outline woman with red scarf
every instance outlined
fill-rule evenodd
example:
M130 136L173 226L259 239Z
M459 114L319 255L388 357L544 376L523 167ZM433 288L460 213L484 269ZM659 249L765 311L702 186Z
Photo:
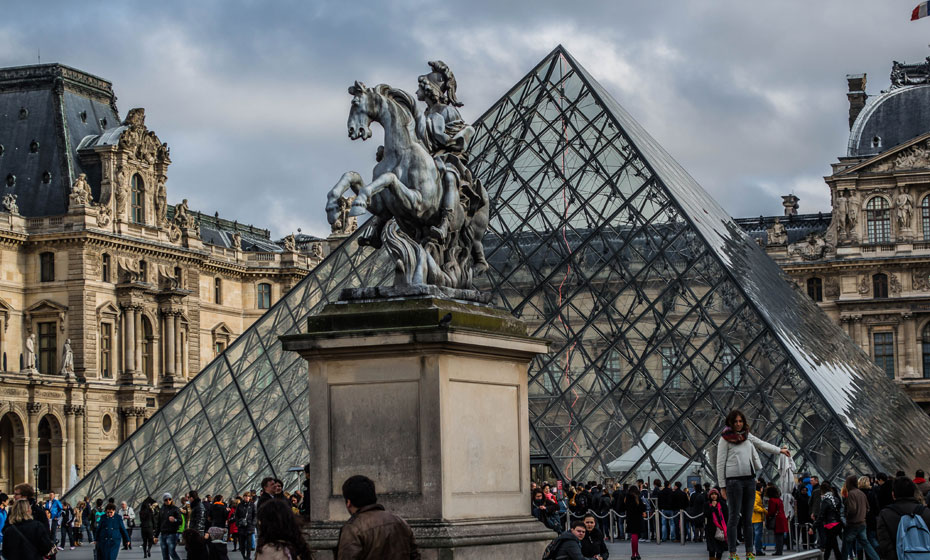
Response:
M770 453L783 453L790 458L790 453L786 447L781 448L763 441L750 433L750 427L744 414L739 410L734 409L727 415L725 427L718 445L716 465L718 484L722 490L722 497L729 504L727 533L730 558L738 560L737 547L737 523L743 523L747 560L755 560L753 553L753 541L752 514L755 501L755 479L762 467L757 448Z

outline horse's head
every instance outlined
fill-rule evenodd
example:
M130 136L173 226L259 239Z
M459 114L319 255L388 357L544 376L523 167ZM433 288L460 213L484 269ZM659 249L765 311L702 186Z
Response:
M375 107L374 92L361 82L357 81L348 89L349 94L353 96L351 103L351 107L347 125L349 138L353 140L359 139L366 140L372 136L370 125L372 121L372 116L376 114L377 110Z

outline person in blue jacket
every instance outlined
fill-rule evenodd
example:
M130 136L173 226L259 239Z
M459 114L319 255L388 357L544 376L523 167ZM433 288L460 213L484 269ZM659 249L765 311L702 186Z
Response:
M2 548L2 529L6 523L9 512L8 509L8 502L9 498L7 494L0 492L0 548Z
M96 560L116 560L119 553L121 544L126 544L129 540L129 536L121 517L115 516L116 508L115 504L109 503L105 509L105 514L98 523L95 531L96 549Z

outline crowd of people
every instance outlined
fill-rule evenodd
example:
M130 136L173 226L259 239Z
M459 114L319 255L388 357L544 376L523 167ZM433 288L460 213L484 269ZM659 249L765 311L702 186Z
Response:
M309 560L313 555L302 536L301 519L309 514L307 492L286 493L281 479L267 477L261 481L261 492L248 491L229 499L221 495L202 496L194 489L177 498L166 491L159 502L148 496L135 508L125 502L117 504L114 498L107 499L86 497L73 506L50 492L45 500L39 500L29 484L17 484L12 498L0 492L0 556L10 560L51 560L66 547L94 546L95 560L117 560L120 551L134 548L134 529L139 527L138 542L145 558L150 558L157 546L162 560L180 560L179 548L184 548L186 560L229 560L229 545L246 560ZM411 530L405 521L378 504L374 481L357 474L344 482L342 492L350 518L339 534L337 551L339 560L359 560L372 558L418 560L419 553ZM304 489L309 488L309 470L306 466Z
M739 559L738 546L742 542L747 560L766 555L782 556L786 549L821 548L825 558L900 560L898 551L901 547L930 556L930 507L930 484L923 471L917 471L913 479L899 471L893 478L884 473L848 476L840 488L815 476L799 475L792 491L784 495L778 486L757 476L763 469L759 451L790 456L789 450L766 443L752 435L746 417L737 409L728 414L718 448L716 485L694 483L690 489L677 482L654 480L651 490L647 480L628 484L571 481L556 489L546 482L531 484L531 514L559 535L550 546L551 558L578 560L608 559L607 539L630 540L632 560L640 560L639 541L680 540L705 543L710 560ZM762 537L771 534L775 550L767 550Z

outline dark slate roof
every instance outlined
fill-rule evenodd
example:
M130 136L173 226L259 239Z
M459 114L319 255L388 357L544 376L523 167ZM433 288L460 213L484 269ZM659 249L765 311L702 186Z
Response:
M856 157L873 156L930 131L930 83L900 87L868 98L866 105L859 114L853 124L850 134L847 155ZM880 145L872 147L875 138L880 139Z
M243 251L264 252L279 252L283 249L270 239L270 230L259 228L254 226L220 218L216 215L209 215L191 209L190 213L200 225L201 240L206 244L227 248L233 248L232 238L236 230L240 233ZM167 216L169 220L173 219L175 211L174 205L168 205Z
M820 213L814 214L802 214L791 216L760 216L756 218L738 218L734 220L737 225L753 238L767 242L767 234L766 230L772 227L776 218L783 224L788 235L788 243L795 243L806 237L810 233L824 234L831 223L831 214Z
M79 173L87 173L95 198L99 198L99 169L83 169L76 155L76 148L86 136L100 134L109 128L120 125L111 83L93 75L59 64L45 64L0 69L0 144L3 148L0 157L0 194L15 193L20 212L27 217L62 214L66 212L69 188Z

